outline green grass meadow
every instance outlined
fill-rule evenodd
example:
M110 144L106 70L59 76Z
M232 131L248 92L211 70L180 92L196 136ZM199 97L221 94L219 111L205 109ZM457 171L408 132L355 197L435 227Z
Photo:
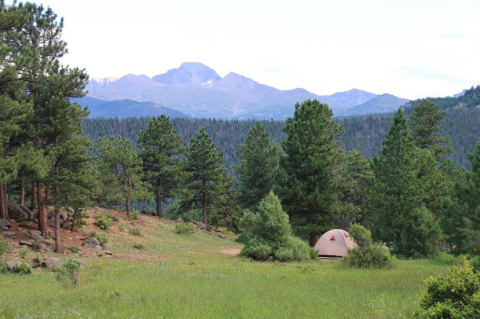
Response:
M242 247L236 243L200 233L187 237L174 234L173 225L139 225L143 237L129 235L127 230L122 234L107 231L112 251L121 251L129 254L160 255L163 259L108 259L104 257L85 257L88 266L80 271L80 280L77 288L65 287L55 279L55 273L37 268L32 275L0 274L0 318L311 318L405 318L413 310L418 309L417 299L424 293L424 280L431 275L437 276L446 273L448 261L396 261L393 268L384 270L345 269L338 261L319 260L303 263L259 263L220 253L221 249ZM146 247L140 252L131 246L139 242Z

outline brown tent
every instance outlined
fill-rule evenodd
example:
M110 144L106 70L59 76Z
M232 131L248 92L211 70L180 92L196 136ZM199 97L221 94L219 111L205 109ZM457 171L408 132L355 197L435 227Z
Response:
M334 229L329 231L322 235L313 248L318 251L319 257L344 257L349 249L357 248L358 246L354 241L347 231L339 229Z

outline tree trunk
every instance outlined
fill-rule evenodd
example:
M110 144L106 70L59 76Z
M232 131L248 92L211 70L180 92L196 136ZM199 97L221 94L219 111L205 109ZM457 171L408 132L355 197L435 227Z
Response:
M160 194L156 194L156 208L157 216L161 218L163 218L162 208L161 206L162 198Z
M310 246L313 247L314 247L317 241L317 236L316 234L312 232L309 237L310 237Z
M61 253L62 251L61 239L60 224L60 212L58 208L55 208L55 252L57 253Z
M127 196L126 201L126 213L128 217L130 213L130 200Z
M31 201L31 205L30 209L32 210L37 206L36 193L36 185L33 181L32 183L32 188Z
M39 183L37 185L37 194L38 216L39 223L38 224L38 228L44 238L48 236L47 212L44 203L44 196L45 190L44 185L43 185Z
M25 191L24 182L25 181L21 180L20 185L20 204L25 205Z
M45 200L47 204L50 204L50 186L47 186L45 190Z
M202 197L203 205L203 223L206 224L207 224L207 204L205 196L205 192L203 192L203 199Z
M4 190L4 186L3 182L0 181L0 219L7 219L6 200L4 197L4 193L3 188Z

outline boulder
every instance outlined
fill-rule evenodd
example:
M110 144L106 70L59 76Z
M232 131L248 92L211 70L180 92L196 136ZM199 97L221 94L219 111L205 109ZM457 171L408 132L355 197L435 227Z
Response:
M31 230L30 233L32 235L36 235L41 236L41 231L35 230Z
M105 254L109 255L113 255L113 252L109 251L110 250L105 250Z
M174 222L179 223L185 223L185 221L181 218L177 218L179 219L174 220Z
M34 217L34 213L30 210L28 206L19 204L18 207L22 210L24 214L23 216L25 220L32 220Z
M31 234L30 237L34 240L39 242L43 242L44 240L44 239L41 235Z
M218 238L219 237L223 239L224 239L227 237L223 234L218 234Z
M53 270L57 267L59 267L63 265L64 263L64 261L58 258L53 257L48 259L43 262L43 266L51 270Z
M83 246L87 248L91 248L96 249L98 247L100 247L101 249L99 241L95 238L89 238L84 241Z
M0 226L1 226L9 228L11 227L11 223L6 219L0 219Z
M46 245L54 247L52 246L55 246L55 241L50 239L45 239L44 242Z
M43 265L43 261L38 258L34 258L30 260L29 259L29 264L34 268L41 267Z
M22 245L32 246L33 245L33 241L25 240L21 240L18 242Z
M28 273L31 273L31 268L30 264L29 264L22 260L16 259L18 260L13 260L7 261L6 265L10 272L15 272L18 266L23 265L21 264L25 264L27 265Z
M205 225L205 224L201 222L193 221L192 223L199 229L207 229L207 225Z
M23 212L19 205L12 202L7 202L8 210L8 212L10 219L19 219L23 217Z
M50 227L55 227L55 221L50 219L47 220L47 225Z
M5 231L1 233L3 234L2 235L6 237L15 238L15 232L13 231Z

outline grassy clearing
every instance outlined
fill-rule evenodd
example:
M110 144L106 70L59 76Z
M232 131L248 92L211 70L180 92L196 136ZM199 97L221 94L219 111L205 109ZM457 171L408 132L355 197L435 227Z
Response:
M398 261L393 269L381 270L359 270L343 268L338 261L317 261L290 264L253 262L220 253L221 249L242 247L235 243L212 236L198 233L192 236L182 236L174 233L174 227L150 219L146 222L128 226L140 228L143 237L130 235L127 228L124 232L105 231L111 242L111 250L126 257L121 259L84 258L88 264L76 289L66 288L56 281L54 274L43 270L37 270L30 276L0 275L0 318L309 318L398 318L406 315L417 307L416 303L424 289L423 280L432 275L446 274L446 266L455 260L447 258L430 261ZM135 242L145 247L140 251L132 247ZM159 256L163 259L148 259L146 256Z

